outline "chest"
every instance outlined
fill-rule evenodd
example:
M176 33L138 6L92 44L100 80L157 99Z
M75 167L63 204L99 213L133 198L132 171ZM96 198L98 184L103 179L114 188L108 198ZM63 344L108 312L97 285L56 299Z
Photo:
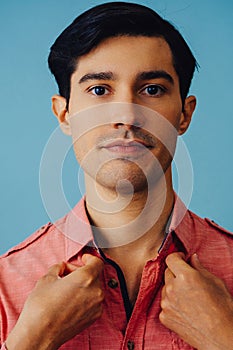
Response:
M135 271L135 273L129 273L131 274L124 273L125 280L128 296L130 303L132 306L133 307L135 305L137 297L139 292L142 276L142 271Z
M193 348L186 344L175 334L162 325L159 320L161 293L163 282L163 267L158 265L151 268L147 265L143 270L140 277L128 279L122 280L121 272L111 265L105 267L102 281L105 294L102 317L81 334L74 339L76 348L80 348L84 350L95 350L99 349L104 350L126 350L131 349L150 350L154 349L165 350L191 350ZM130 290L125 295L125 287L128 282L127 288L135 286L138 286L138 293L133 307L129 305L130 299Z
M104 270L103 281L105 288L105 293L109 296L109 300L116 300L123 305L123 311L126 315L127 322L135 312L135 308L137 310L141 309L146 310L161 288L163 284L163 278L165 267L165 263L147 262L145 266L131 266L127 267L123 266L123 268L116 264L107 264Z

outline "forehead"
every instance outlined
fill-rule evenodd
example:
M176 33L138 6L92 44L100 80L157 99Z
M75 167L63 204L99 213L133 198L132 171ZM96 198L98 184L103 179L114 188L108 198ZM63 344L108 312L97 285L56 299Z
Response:
M79 75L94 71L112 71L124 74L127 72L132 74L152 69L162 69L167 71L174 76L176 75L173 63L173 59L171 50L167 42L162 37L128 36L120 36L118 37L108 38L103 41L95 48L87 54L80 57L78 59L75 75Z

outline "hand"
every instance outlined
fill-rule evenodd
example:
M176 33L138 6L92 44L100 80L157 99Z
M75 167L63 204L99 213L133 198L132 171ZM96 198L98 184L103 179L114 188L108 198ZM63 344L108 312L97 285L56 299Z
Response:
M191 266L186 263L183 259L184 257L183 253L173 253L167 257L166 262L168 267L165 272L165 284L162 293L160 320L163 325L175 332L186 342L199 350L233 350L233 300L223 281L218 278L205 269L201 264L196 254L191 257Z
M100 284L99 276L103 268L103 262L98 258L91 255L85 254L82 259L85 265L80 267L67 263L63 263L52 266L46 275L41 278L25 303L23 310L14 328L8 337L6 344L8 350L18 349L25 350L44 350L57 349L64 343L89 326L101 316L102 310L103 293Z

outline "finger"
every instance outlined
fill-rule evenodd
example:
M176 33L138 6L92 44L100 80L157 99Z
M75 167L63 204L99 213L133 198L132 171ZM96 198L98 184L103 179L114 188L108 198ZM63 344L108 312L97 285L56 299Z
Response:
M201 263L197 254L196 253L192 255L190 259L191 266L196 270L206 275L206 274L210 275L211 273L205 268L204 267Z
M49 282L54 281L58 279L63 275L65 268L65 264L63 261L62 263L56 264L50 267L47 273L47 274L44 275L38 280L37 285L44 284L45 282Z
M166 295L166 287L165 285L162 289L161 296L161 301L165 299Z
M160 306L163 312L164 311L167 309L168 309L169 305L169 304L167 296L166 287L165 285L162 290L161 297Z
M167 256L166 261L166 263L171 272L176 276L181 273L183 273L191 269L190 265L187 264L184 260L185 257L184 253L180 252L175 252L177 253L173 253Z
M104 265L103 261L99 258L95 256L88 254L84 254L82 257L82 261L83 261L85 265L84 267L88 268L88 270L92 273L94 277L98 277L101 272L102 272Z
M96 281L100 274L102 270L104 265L101 259L96 257L89 254L84 254L86 255L83 260L84 260L86 264L79 267L78 266L72 271L64 277L64 280L68 281L68 280L78 284L84 280L89 280L90 282L92 281Z
M65 262L60 262L62 263L56 264L50 267L47 274L45 275L53 276L57 278L57 277L61 277L63 274L65 270L66 266Z
M165 271L164 277L165 285L166 285L170 283L174 280L175 276L169 268L168 267Z
M80 268L81 267L70 263L65 263L65 269L63 275L65 276L71 273Z

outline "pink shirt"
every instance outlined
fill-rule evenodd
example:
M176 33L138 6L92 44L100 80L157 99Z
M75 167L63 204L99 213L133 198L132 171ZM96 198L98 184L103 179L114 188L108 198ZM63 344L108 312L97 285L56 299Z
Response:
M205 267L225 282L233 295L233 235L208 219L202 219L185 208L181 201L177 198L168 234L158 254L155 252L155 259L147 262L144 268L139 293L135 305L131 314L120 271L106 260L102 278L105 291L104 311L102 317L84 331L63 345L60 349L95 350L150 350L154 349L167 350L189 350L193 348L180 339L179 336L162 325L159 320L161 293L166 256L173 251L184 251L187 261L192 253L198 253L200 260ZM39 278L46 273L50 266L63 260L80 264L83 253L87 248L91 254L99 255L98 250L90 247L86 248L87 244L93 241L92 231L85 210L85 203L83 198L70 213L54 224L48 223L23 242L9 251L1 257L0 283L1 303L0 308L1 314L0 324L1 330L0 343L4 349L3 343L14 326L23 307L25 300Z

